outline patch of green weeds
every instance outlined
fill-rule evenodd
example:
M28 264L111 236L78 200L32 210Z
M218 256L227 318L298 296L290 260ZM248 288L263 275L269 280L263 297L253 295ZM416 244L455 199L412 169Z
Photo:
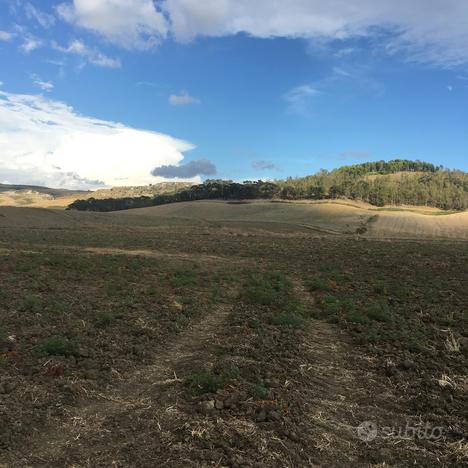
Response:
M77 354L77 347L76 343L62 337L58 336L57 337L53 337L46 341L43 345L43 350L46 354L50 355L54 355L69 356Z

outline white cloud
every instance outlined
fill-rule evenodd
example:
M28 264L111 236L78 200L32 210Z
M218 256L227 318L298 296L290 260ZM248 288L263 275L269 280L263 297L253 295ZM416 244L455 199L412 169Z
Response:
M84 57L91 63L98 66L110 68L118 68L122 65L119 59L112 58L105 55L96 49L92 49L85 45L81 40L75 40L70 43L68 47L63 47L54 42L52 43L52 47L59 51L67 54L71 54L78 55Z
M92 188L104 184L109 186L118 185L142 185L162 180L151 175L151 171L156 167L178 164L183 160L183 153L193 148L191 144L163 134L130 128L118 123L100 120L79 115L70 107L60 102L48 99L42 96L12 94L0 91L0 182L8 180L12 183L35 184L78 189Z
M39 39L35 38L31 36L32 37L27 37L25 38L23 43L20 47L25 53L29 53L35 50L43 45L43 41Z
M40 77L35 74L32 74L31 77L35 86L47 92L53 91L54 85L52 82L43 81Z
M312 98L321 93L310 84L306 84L304 85L298 86L291 89L283 95L283 99L286 101L287 105L288 111L294 113L303 114L307 113Z
M171 22L171 30L179 40L189 40L199 35L220 36L243 32L256 37L295 37L310 38L316 41L344 39L371 36L378 39L389 53L403 53L411 60L449 66L468 62L468 2L463 0L325 0L290 0L286 1L260 0L167 0L163 3Z
M174 106L188 105L193 104L199 104L202 102L197 98L195 98L189 95L186 91L182 91L180 95L174 95L174 94L169 96L169 103Z
M286 1L272 0L165 0L69 0L56 6L59 16L66 21L99 34L111 42L127 48L148 49L157 44L171 32L179 41L188 41L198 36L222 36L243 33L262 38L279 37L306 38L315 43L354 38L371 37L389 54L399 53L414 61L436 64L446 67L468 63L468 2L463 0L291 0ZM353 49L348 47L340 52L344 55L352 53Z
M55 24L55 17L52 15L44 12L40 10L30 3L28 2L24 4L24 10L27 18L36 20L43 28L49 28Z
M73 2L58 4L57 13L66 21L99 34L111 42L118 44L126 48L147 49L152 47L159 42L161 38L166 36L168 29L167 21L162 13L156 9L155 3L151 0L73 0Z
M332 71L335 76L339 77L348 78L352 78L353 76L350 72L340 67L338 67L334 66Z
M453 90L453 86L451 85L447 85L447 90L450 92L454 91Z
M13 38L13 34L5 31L0 30L0 41L8 41Z

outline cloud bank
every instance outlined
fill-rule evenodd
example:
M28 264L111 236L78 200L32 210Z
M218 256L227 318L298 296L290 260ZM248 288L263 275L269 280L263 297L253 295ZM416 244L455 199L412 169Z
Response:
M87 189L105 185L109 186L126 185L143 185L161 181L163 176L156 178L151 174L155 167L175 165L182 161L184 152L194 148L191 144L163 134L130 128L121 124L78 115L72 108L62 103L39 96L13 94L0 91L0 183L17 183L50 186L60 188Z
M210 161L206 159L199 159L201 160L191 161L182 165L166 165L153 169L152 174L156 176L173 179L175 178L184 179L190 179L202 175L215 175L217 172L216 166Z
M468 2L461 0L326 0L290 0L286 2L267 0L208 0L201 2L197 0L166 0L165 5L171 20L171 28L176 37L182 40L189 40L199 35L214 36L228 35L243 32L253 36L265 38L278 36L333 40L370 36L379 38L389 53L403 52L411 60L452 65L468 62Z
M179 41L188 41L198 36L223 36L244 33L259 38L282 37L306 38L319 41L372 37L389 53L403 53L408 59L447 66L468 63L468 3L464 0L299 0L278 1L274 0L163 0L156 2L148 0L69 0L56 7L59 15L70 23L97 33L109 41L127 48L143 49L152 47L171 34Z

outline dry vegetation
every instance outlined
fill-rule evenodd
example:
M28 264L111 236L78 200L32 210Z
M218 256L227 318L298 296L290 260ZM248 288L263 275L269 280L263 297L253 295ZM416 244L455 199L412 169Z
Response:
M468 345L466 285L468 246L465 242L400 240L382 241L369 238L388 215L443 220L451 216L430 216L404 212L378 213L359 207L273 203L238 204L203 202L104 214L9 208L0 208L0 417L0 464L8 467L169 466L460 466L468 462L467 433L468 382L466 376ZM399 430L409 425L423 431L426 426L443 428L441 437L433 440L416 436L401 437ZM366 420L378 424L378 437L367 442L358 437L357 427ZM394 428L390 437L383 427Z
M85 192L81 191L73 192L74 191L31 187L30 189L10 189L6 190L7 186L0 185L0 206L26 207L43 208L53 208L64 209L69 205L76 201L81 199L85 200L90 198L101 199L132 197L139 197L143 196L152 197L165 193L171 193L185 188L190 187L191 183L179 182L163 182L145 186L116 187L108 189L101 189L94 191L89 191Z

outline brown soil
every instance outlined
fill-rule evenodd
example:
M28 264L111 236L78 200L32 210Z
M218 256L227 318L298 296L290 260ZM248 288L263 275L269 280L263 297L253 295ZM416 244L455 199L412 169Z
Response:
M245 233L242 222L231 228L222 225L150 229L143 226L114 229L106 225L59 230L3 228L0 232L0 318L0 467L209 467L304 467L464 466L468 459L467 409L468 383L466 376L467 336L464 315L466 296L462 280L466 275L467 244L382 242L336 236L318 237L307 231L296 235L261 231ZM272 273L293 285L288 301L262 303L262 294L270 294L270 284L260 282L249 298L245 290L256 280ZM56 334L71 342L78 337L79 349L71 355L43 353L42 345ZM426 423L444 428L441 438L401 437L400 429L409 426L423 431ZM204 377L221 377L214 387L200 392L191 383L202 370ZM302 310L300 323L281 321L291 304ZM366 439L375 425L377 438Z

